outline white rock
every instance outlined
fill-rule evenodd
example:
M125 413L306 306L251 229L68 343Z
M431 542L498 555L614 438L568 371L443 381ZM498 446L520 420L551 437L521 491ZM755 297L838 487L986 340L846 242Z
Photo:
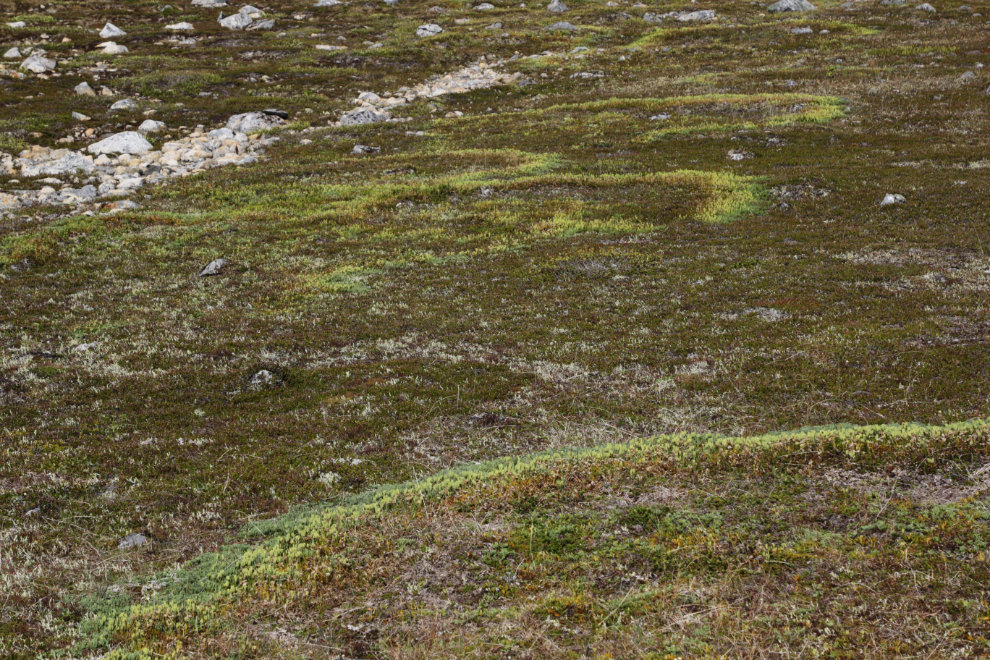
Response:
M22 28L26 27L26 23L23 21L17 21L8 23L7 22L7 26L14 29Z
M228 29L235 30L240 30L249 26L254 21L249 15L238 12L238 13L231 15L219 20L220 25Z
M166 124L164 122L148 119L139 124L138 132L145 134L151 134L161 132L166 128Z
M140 154L153 150L153 146L144 136L137 132L133 131L128 131L113 135L100 141L90 145L86 148L89 153L96 154L109 154L113 153Z
M381 97L373 92L361 92L357 99L360 102L365 102L371 104L376 104L381 102Z
M234 139L236 134L232 129L224 127L220 129L211 130L208 135L212 138L222 140L230 139Z
M569 7L560 0L554 0L547 6L547 11L554 13L563 13L568 11Z
M349 126L380 123L386 121L392 117L391 113L371 107L363 107L348 112L343 115L340 120L341 126Z
M80 172L89 173L94 171L95 167L92 157L85 156L77 152L69 152L56 160L52 160L33 165L23 166L21 174L26 177L47 176L60 176Z
M902 203L906 202L906 198L900 194L895 194L887 193L881 202L881 207L891 205Z
M240 13L251 15L253 18L256 15L263 15L263 12L259 9L250 5L246 5L239 9Z
M6 59L20 59L22 56L18 48L14 47L5 52L3 57Z
M81 113L73 111L71 115L74 120L81 121L88 121L92 118Z
M916 7L917 10L925 11L931 13L936 13L937 11L933 6L928 3L924 3Z
M227 6L226 0L192 0L192 6L196 6L210 8L218 8L222 7Z
M57 64L55 60L36 55L32 55L23 61L19 68L22 69L26 69L34 73L45 73L54 70Z
M283 119L277 116L260 112L250 112L230 117L226 126L231 131L243 133L251 133L258 132L281 126L286 122Z
M418 27L416 33L417 36L423 38L435 36L443 32L443 29L439 25L433 24L426 24Z
M767 8L767 11L772 13L793 11L794 12L815 10L815 7L807 0L779 0Z
M195 28L191 23L185 22L180 22L164 26L166 30L179 31L191 31Z
M338 0L319 0L313 7L328 7L340 5L343 3Z
M132 99L123 99L111 105L109 109L112 111L119 111L136 110L138 106L137 102Z
M496 7L490 3L480 3L473 8L476 10L481 10L481 11L494 9Z
M126 32L111 23L108 22L100 32L99 36L105 39L126 36Z
M716 12L713 10L702 10L693 12L683 13L677 16L677 20L682 22L703 21L713 21L716 17Z
M95 92L87 82L83 81L74 87L74 91L77 95L94 96L96 95Z
M97 48L101 50L104 55L112 55L123 54L129 52L126 46L121 45L111 41L112 42L106 42L97 46Z

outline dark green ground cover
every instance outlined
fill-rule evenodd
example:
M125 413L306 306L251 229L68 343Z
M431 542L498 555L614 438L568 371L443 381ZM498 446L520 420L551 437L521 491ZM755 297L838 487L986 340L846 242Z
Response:
M147 576L232 541L244 524L309 504L428 474L459 462L685 431L750 435L810 425L915 421L939 424L986 416L990 394L987 104L987 4L940 4L936 15L864 1L848 11L829 1L809 16L772 16L748 2L719 3L716 25L646 24L641 13L701 7L665 3L644 8L575 2L564 18L582 29L572 34L542 30L559 17L510 3L484 13L453 3L439 16L424 1L326 8L281 1L260 5L279 22L273 32L229 33L212 22L216 12L180 6L164 15L157 3L0 3L8 20L24 18L27 29L0 28L4 45L44 44L50 52L81 53L49 79L0 77L0 148L47 144L75 133L70 111L85 112L101 136L141 122L142 115L110 115L106 109L116 98L133 97L171 127L222 124L232 113L276 106L292 113L294 123L263 164L211 172L148 191L140 212L86 217L50 207L0 220L0 586L0 654L27 657L77 643L82 600L115 583L139 598ZM443 97L399 111L412 122L351 129L327 128L361 90L392 91L478 60L554 52L506 63L529 83ZM69 92L101 58L90 54L106 19L128 30L129 55L114 59L98 81L118 92L114 99L74 97ZM162 25L189 19L204 40L191 49L168 43ZM901 651L878 645L877 658L939 654L937 646L908 642ZM697 516L726 515L755 539L769 526L698 504ZM553 518L540 525L570 525L566 538L582 540L599 521ZM120 536L142 530L156 541L141 551L116 551ZM737 508L772 493L739 477ZM197 279L199 268L218 256L232 261L221 277ZM352 649L354 655L407 657L388 644ZM672 640L671 653L744 653L715 645L711 651ZM439 22L447 31L426 41L411 36L425 22ZM262 367L278 375L271 385L253 389L247 381ZM983 525L981 499L961 514L975 530ZM508 533L496 541L518 557L522 541ZM886 192L904 193L907 204L879 208ZM354 144L381 146L379 156L353 156ZM347 45L339 54L315 50L317 43ZM584 60L565 55L578 45L590 47ZM813 35L790 35L795 26L813 27ZM869 506L847 492L851 508Z

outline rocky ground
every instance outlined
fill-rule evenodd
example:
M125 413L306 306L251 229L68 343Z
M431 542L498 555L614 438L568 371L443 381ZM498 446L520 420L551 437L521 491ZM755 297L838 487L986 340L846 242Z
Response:
M183 652L181 626L108 625L99 613L146 615L128 607L179 602L162 576L195 569L195 559L239 542L256 545L251 529L290 511L487 459L680 432L751 435L809 426L917 421L935 426L985 416L990 395L987 226L990 6L983 2L821 1L458 3L271 0L251 7L217 2L0 2L0 577L0 657L91 656L149 648L176 657L608 657L860 657L980 656L985 646L983 449L940 446L937 467L904 450L895 469L840 453L787 479L664 467L698 533L676 542L664 508L649 524L567 506L534 522L525 479L504 485L522 504L490 515L472 493L436 504L453 526L443 560L434 550L443 524L401 523L404 546L362 531L364 557L379 557L389 587L339 582L395 606L378 622L373 607L350 619L343 599L302 615L300 594L263 593ZM816 557L814 576L887 570L904 548L925 550L901 574L924 572L940 601L925 619L925 583L868 582L878 599L855 603L861 635L841 637L828 604L793 603L775 576L761 584L799 611L787 620L813 636L754 634L744 649L729 619L778 615L731 605L760 585L732 581L743 555L772 542L791 549L764 557L806 567ZM629 613L641 632L609 636L633 571L679 613L677 620ZM681 542L694 563L629 567L629 538L674 552ZM522 539L525 525L577 540L548 565ZM438 625L447 609L497 631L481 640ZM892 621L902 605L927 632L884 634L862 622ZM787 502L758 520L741 515L748 503L774 498L778 484ZM615 562L578 576L579 554L601 546ZM486 581L485 594L452 596L453 571ZM630 502L657 485L609 471ZM961 495L918 499L910 488L931 479ZM705 554L705 540L727 529L746 542ZM418 587L392 602L381 595L414 576ZM437 651L437 629L463 640ZM801 463L791 449L760 462ZM827 480L826 499L802 499ZM898 530L915 516L921 537ZM713 478L735 484L710 497ZM861 489L849 477L893 486ZM327 594L303 579L294 588Z

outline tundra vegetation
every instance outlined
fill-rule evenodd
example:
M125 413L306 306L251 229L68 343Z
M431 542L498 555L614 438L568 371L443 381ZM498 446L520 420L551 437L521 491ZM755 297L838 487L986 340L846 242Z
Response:
M922 10L912 2L820 0L809 12L768 12L767 3L571 0L562 14L535 2L346 2L319 8L313 0L256 2L258 30L221 27L218 8L155 1L0 0L0 51L44 49L57 68L32 74L12 58L0 70L0 149L14 158L33 146L76 149L154 118L166 129L146 136L156 148L244 112L276 108L290 119L261 138L269 145L257 162L202 171L129 192L137 207L104 197L85 203L10 207L0 223L0 657L216 658L965 658L990 656L990 426L990 257L988 245L990 2L950 0ZM337 122L363 91L385 97L481 62L511 77L494 86L435 95L388 108L397 121L343 127ZM0 171L0 194L79 184L78 177L27 176ZM97 51L107 21L123 30L120 55ZM716 10L694 21L672 12Z

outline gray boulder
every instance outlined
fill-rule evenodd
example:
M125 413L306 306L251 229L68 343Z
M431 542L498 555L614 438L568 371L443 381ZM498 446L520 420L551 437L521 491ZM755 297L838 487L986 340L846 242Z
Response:
M77 95L94 96L96 95L95 92L88 83L84 81L80 83L74 87L74 91Z
M32 165L25 165L22 169L21 175L26 177L47 176L61 176L81 171L87 174L93 172L96 168L91 157L85 156L77 152L70 151L55 159Z
M139 107L136 101L132 99L123 99L112 104L109 109L112 111L122 111L135 110Z
M250 31L269 30L273 29L275 27L275 23L274 19L265 19L256 21L249 25L246 30Z
M99 34L100 37L106 39L126 36L126 32L111 23L108 22Z
M779 0L779 1L769 6L766 10L772 13L785 12L797 12L814 10L816 8L807 0Z
M555 31L575 31L579 28L568 22L564 21L559 21L547 27L548 30Z
M281 117L275 115L262 112L251 112L232 116L228 121L226 127L236 133L251 133L258 132L282 126L285 122Z
M338 0L320 0L313 6L318 7L328 7L340 5L343 3Z
M139 124L138 132L145 134L151 134L161 132L166 128L166 124L164 122L148 119Z
M3 57L6 59L21 59L22 55L17 47L13 47L4 53Z
M218 8L222 7L227 6L226 0L192 0L192 6L195 6L209 8Z
M439 25L433 24L426 24L418 27L416 32L416 36L424 38L435 36L443 32L443 29Z
M898 204L906 202L906 198L900 194L895 194L887 193L881 202L881 207L891 205Z
M218 21L220 25L228 29L235 30L241 30L247 28L254 20L247 14L238 12L230 16L223 18Z
M23 61L19 68L28 70L33 73L46 73L55 69L57 64L55 60L36 55L32 55Z
M152 150L153 146L144 136L134 130L118 133L93 144L89 145L86 149L89 153L96 154L141 154Z
M925 11L931 13L937 13L937 10L933 6L928 3L924 3L916 7L917 10Z
M716 12L713 10L702 10L698 11L683 13L677 16L677 20L682 22L705 21L713 21L716 17Z
M373 108L366 107L362 108L357 108L346 113L341 117L340 122L341 126L350 126L370 124L385 122L392 117L391 113Z
M548 5L547 10L552 13L563 13L568 11L569 7L560 0L554 0Z

